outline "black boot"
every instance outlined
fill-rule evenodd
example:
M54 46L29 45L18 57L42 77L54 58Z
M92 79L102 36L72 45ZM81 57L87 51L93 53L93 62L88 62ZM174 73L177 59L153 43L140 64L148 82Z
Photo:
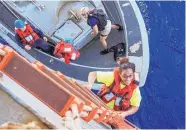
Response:
M117 48L116 44L115 46L111 46L109 49L109 52L115 52Z
M105 54L109 53L109 49L105 49L100 52L101 55L105 55Z
M121 31L123 30L123 26L122 26L118 24L114 24L120 28L116 30Z
M54 53L54 47L52 45L48 51L48 53L52 56L54 56L53 51Z

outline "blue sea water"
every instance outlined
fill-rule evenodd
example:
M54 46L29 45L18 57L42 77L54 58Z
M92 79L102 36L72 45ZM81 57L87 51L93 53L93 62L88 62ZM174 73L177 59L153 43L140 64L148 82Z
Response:
M128 119L135 124L140 128L145 129L185 129L185 79L184 75L185 69L185 22L185 2L175 1L170 2L151 1L149 2L145 1L142 2L137 2L144 19L148 32L149 39L150 55L150 66L147 80L145 86L141 90L142 98L141 106L138 112L132 116L128 117Z

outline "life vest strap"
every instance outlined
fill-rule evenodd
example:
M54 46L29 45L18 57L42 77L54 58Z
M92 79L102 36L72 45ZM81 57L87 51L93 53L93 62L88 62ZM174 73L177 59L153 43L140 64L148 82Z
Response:
M98 93L98 95L101 99L102 98L106 95L112 92L113 87L114 89L115 83L115 79L110 86L107 88L109 88L107 92L103 93L102 92ZM106 85L105 87L107 87Z
M119 94L113 92L113 94L117 97L122 98L122 100L131 100L128 98L126 98L126 95L129 93L127 92L122 96Z

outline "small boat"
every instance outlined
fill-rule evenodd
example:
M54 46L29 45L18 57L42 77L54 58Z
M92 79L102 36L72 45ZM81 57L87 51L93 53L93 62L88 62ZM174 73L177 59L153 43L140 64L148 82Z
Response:
M146 80L149 67L149 52L148 37L145 25L139 9L135 1L102 1L98 0L94 1L39 1L35 0L25 1L11 0L9 1L0 1L0 10L3 14L0 20L0 36L9 43L10 46L14 48L17 52L23 56L31 62L38 61L42 63L51 69L62 73L68 77L75 79L82 84L86 84L87 80L88 73L92 71L108 71L112 70L116 65L113 58L113 53L101 56L99 53L102 49L101 45L99 41L98 37L91 37L91 28L87 24L85 19L83 19L79 13L79 9L82 7L87 6L92 9L97 8L103 9L113 24L121 24L125 29L121 32L114 30L110 33L107 40L108 42L108 46L116 45L118 43L125 43L126 47L126 55L131 62L135 63L137 72L140 76L140 87L144 86ZM19 47L15 41L14 36L14 29L13 22L17 19L22 19L32 24L42 31L48 38L48 45L54 46L61 40L67 38L73 39L74 43L73 45L80 48L81 56L78 60L74 61L67 65L59 59L38 49L33 49L29 51L26 51Z

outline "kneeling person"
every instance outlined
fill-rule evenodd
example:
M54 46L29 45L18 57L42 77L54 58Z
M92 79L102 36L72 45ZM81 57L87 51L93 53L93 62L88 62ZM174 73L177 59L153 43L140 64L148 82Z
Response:
M61 41L55 46L54 55L59 58L67 64L68 64L73 60L75 60L79 58L80 57L80 53L79 50L75 49L71 43L70 42L66 42L63 40Z

